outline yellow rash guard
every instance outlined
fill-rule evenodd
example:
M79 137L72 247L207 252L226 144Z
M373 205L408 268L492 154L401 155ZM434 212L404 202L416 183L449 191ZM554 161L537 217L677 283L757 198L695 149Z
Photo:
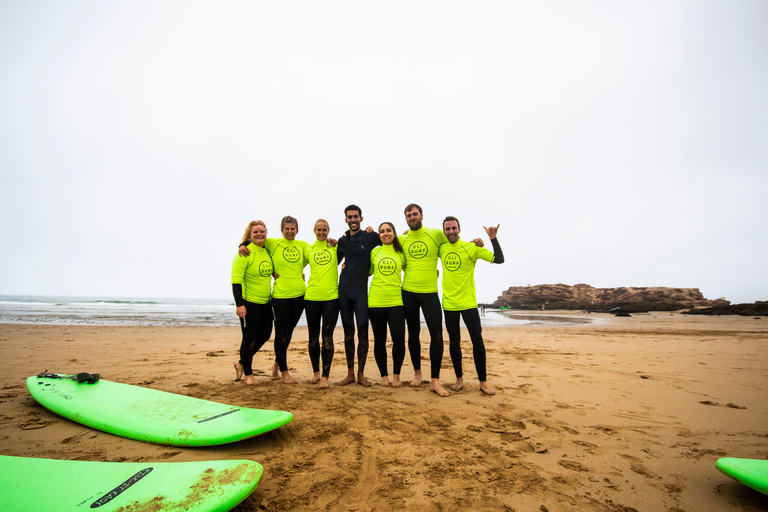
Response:
M404 267L406 258L403 253L395 251L393 245L383 245L373 249L371 253L371 261L370 274L373 275L368 295L368 308L376 308L398 306L402 306L401 274Z
M332 300L338 298L338 269L337 246L330 247L326 241L317 241L313 244L304 248L304 257L308 262L311 272L306 291L305 300L318 301L323 301Z
M494 263L494 254L487 249L478 247L473 242L464 242L459 238L455 244L448 243L441 246L439 251L442 267L443 309L447 311L460 311L477 308L474 274L475 265L479 258L489 262Z
M406 234L400 235L398 239L403 248L407 264L402 289L406 291L417 293L437 293L437 262L439 254L439 247L449 242L441 229L423 227L418 230L411 230Z
M246 257L238 255L233 259L231 283L242 285L242 298L247 301L258 304L267 304L270 300L272 274L274 272L272 259L266 249L251 243L247 246L250 251L250 255Z
M308 246L306 242L299 240L276 239L268 238L264 246L271 255L275 271L280 276L275 281L273 289L273 297L282 299L299 297L305 295L306 287L303 277L303 270L307 263L304 248Z

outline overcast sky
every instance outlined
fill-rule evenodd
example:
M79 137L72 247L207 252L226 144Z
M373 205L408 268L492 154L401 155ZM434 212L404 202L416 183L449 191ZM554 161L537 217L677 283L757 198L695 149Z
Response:
M32 294L167 297L229 297L231 260L248 221L264 219L272 236L279 237L279 219L290 214L299 219L299 238L312 242L314 219L328 218L333 238L344 234L344 206L359 203L367 226L393 220L399 234L405 229L403 207L412 201L423 205L426 226L439 227L446 214L461 219L463 239L485 236L482 226L500 224L499 239L507 260L503 265L477 264L478 300L492 301L510 286L550 283L586 283L596 287L641 286L699 287L705 297L745 302L768 299L768 3L763 0L563 1L110 1L0 1L0 294Z

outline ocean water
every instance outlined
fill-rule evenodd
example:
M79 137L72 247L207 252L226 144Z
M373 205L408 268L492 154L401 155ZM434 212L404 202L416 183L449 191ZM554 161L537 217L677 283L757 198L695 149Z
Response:
M148 298L134 298L0 295L0 323L55 325L100 325L123 326L238 326L239 322L235 314L235 308L233 299ZM484 327L518 326L529 324L529 320L518 320L507 317L495 311L487 311L481 318ZM303 315L298 325L306 325L306 320Z
M153 298L42 296L0 295L0 323L13 323L59 325L102 325L125 326L182 326L187 325L233 326L240 325L235 314L233 300L221 299Z

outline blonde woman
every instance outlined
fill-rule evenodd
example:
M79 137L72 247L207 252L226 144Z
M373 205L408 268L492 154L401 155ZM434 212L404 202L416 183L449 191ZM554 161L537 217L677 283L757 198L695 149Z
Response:
M332 247L328 244L329 224L325 219L317 219L313 229L317 242L305 248L305 257L308 261L311 272L305 296L304 303L309 335L309 354L314 373L311 383L319 383L320 388L325 389L329 388L329 374L334 354L333 333L338 321L339 313L338 270L337 245ZM320 358L322 352L322 374L320 370ZM319 342L322 334L322 350Z
M258 385L252 370L253 357L271 336L273 327L273 320L271 304L271 282L274 269L271 257L265 247L267 232L265 223L259 220L250 222L244 233L243 242L247 244L250 254L246 258L238 255L233 259L231 281L236 307L236 313L240 320L242 336L240 351L240 360L234 364L237 382L244 377L247 385Z

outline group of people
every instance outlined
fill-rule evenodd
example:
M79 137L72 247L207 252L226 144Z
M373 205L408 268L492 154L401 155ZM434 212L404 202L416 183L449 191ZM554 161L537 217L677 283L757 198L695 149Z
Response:
M275 357L272 378L288 384L296 383L287 366L287 350L302 312L306 312L309 336L309 354L314 373L312 381L327 389L334 351L333 332L341 315L348 374L338 385L357 383L364 386L373 384L364 376L369 347L368 332L369 320L374 338L374 357L381 376L380 386L402 387L400 374L406 353L405 333L407 325L408 349L415 374L410 385L419 387L423 381L421 364L420 319L422 313L430 335L430 389L442 397L450 394L439 381L444 348L442 318L444 313L449 340L449 351L457 379L451 388L457 391L463 388L459 318L463 319L473 345L473 354L481 391L486 394L495 394L487 382L485 350L475 292L474 269L478 259L498 264L505 261L497 238L498 226L484 228L491 241L493 251L484 248L480 238L469 242L461 241L459 219L448 216L441 229L423 227L423 210L418 204L410 204L404 210L408 231L399 237L392 222L382 222L377 231L362 228L362 209L353 203L344 210L348 231L337 240L328 239L330 229L327 220L319 219L314 224L315 244L297 240L298 221L288 215L281 220L282 239L267 238L267 230L263 221L253 221L247 227L238 253L232 263L232 288L242 332L240 359L235 365L236 379L257 385L252 368L253 357L271 336L274 322L275 337L274 344ZM388 374L387 327L392 341L393 370L391 383ZM442 266L443 305L438 296L438 258ZM309 281L305 284L304 270L307 265L310 269ZM342 262L340 277L337 268ZM355 354L358 362L355 374Z

